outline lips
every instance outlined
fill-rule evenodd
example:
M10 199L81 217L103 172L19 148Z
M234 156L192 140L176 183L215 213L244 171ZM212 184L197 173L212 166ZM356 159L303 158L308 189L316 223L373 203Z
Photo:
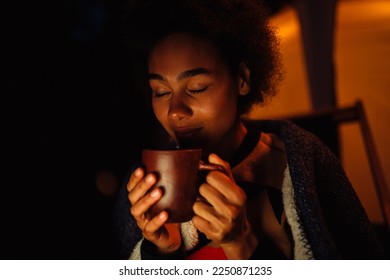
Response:
M204 127L190 127L192 128L186 127L182 127L184 128L177 128L173 129L174 133L175 133L176 137L181 138L188 138L193 137L200 133L203 128Z

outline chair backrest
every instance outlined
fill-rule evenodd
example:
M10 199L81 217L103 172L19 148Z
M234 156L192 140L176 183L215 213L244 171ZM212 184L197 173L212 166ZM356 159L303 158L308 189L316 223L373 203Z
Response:
M291 116L285 118L292 120L295 123L319 137L336 155L340 157L340 150L338 134L338 129L341 124L357 122L359 125L368 161L380 207L381 212L383 216L386 228L390 231L390 200L389 191L387 187L382 169L371 131L362 102L359 99L354 105L347 107L319 110L315 112Z

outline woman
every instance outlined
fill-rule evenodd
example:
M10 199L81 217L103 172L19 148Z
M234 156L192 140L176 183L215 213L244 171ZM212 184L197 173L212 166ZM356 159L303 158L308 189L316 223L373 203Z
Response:
M204 160L223 166L228 174L210 171L198 190L204 198L193 205L195 215L190 222L182 224L167 224L168 213L164 210L149 221L144 213L164 195L160 189L148 192L157 180L154 174L146 174L142 167L133 168L119 197L117 211L122 244L132 259L140 258L169 259L286 259L383 258L382 249L361 205L337 159L317 138L287 121L263 121L260 125L252 126L242 118L256 102L260 104L275 93L275 87L281 76L277 50L277 40L268 25L265 11L257 1L142 1L130 6L128 37L135 57L140 59L138 72L147 78L148 94L156 117L175 145L181 148L201 147Z

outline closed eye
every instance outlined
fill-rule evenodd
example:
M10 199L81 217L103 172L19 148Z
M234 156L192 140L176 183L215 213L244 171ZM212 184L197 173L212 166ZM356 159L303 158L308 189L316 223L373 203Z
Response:
M167 91L168 92L153 92L153 96L156 98L162 97L171 93Z
M208 89L207 88L206 86L205 88L194 90L187 89L187 91L186 89L187 93L192 94L199 94L204 92Z

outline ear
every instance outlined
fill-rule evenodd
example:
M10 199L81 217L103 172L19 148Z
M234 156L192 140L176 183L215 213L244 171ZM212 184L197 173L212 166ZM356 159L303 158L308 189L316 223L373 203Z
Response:
M239 94L243 96L248 94L251 88L250 83L250 71L246 64L243 62L241 62L239 66L238 73L238 78Z

